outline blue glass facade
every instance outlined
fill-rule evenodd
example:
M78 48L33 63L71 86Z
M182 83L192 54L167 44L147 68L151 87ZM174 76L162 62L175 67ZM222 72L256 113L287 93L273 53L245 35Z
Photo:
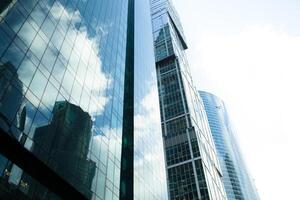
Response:
M0 4L0 122L1 134L7 134L33 155L86 198L98 200L119 200L121 164L121 155L124 117L131 117L124 114L124 87L134 87L134 131L134 179L136 183L134 194L136 199L165 199L166 189L161 133L161 129L154 125L159 121L158 98L149 101L150 97L157 96L156 80L151 29L149 1L107 0L3 0ZM4 156L0 155L0 197L10 198L15 195L20 199L59 199L56 194L29 173ZM128 40L128 6L130 2L135 3L134 19L129 20L135 21L134 40ZM125 72L128 57L134 57L134 85L125 85ZM135 47L133 54L128 56L128 43Z
M151 0L151 8L153 32L155 52L155 57L159 94L161 118L161 123L163 134L167 176L168 182L168 191L169 199L174 200L179 200L183 199L190 200L221 200L226 199L224 188L221 181L221 172L214 145L205 113L203 103L198 93L194 88L192 79L185 53L187 46L181 25L176 12L170 1L166 0Z
M135 44L134 49L135 53L134 66L134 121L134 189L134 200L141 200L149 199L154 200L167 200L167 188L163 149L162 134L160 123L159 101L156 77L156 72L154 56L154 49L152 35L150 4L149 0L137 0L135 3Z
M224 184L227 197L230 200L258 200L259 197L254 186L245 166L239 147L235 138L231 123L224 103L221 99L214 95L208 92L200 91L199 94L203 100L209 123L217 151L223 175L222 180Z

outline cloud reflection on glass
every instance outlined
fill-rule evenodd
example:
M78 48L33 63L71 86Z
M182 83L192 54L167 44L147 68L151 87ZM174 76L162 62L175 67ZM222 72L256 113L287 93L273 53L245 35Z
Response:
M1 69L7 65L11 65L12 69L0 74L1 91L0 104L1 118L4 117L6 121L6 130L11 131L22 145L45 162L49 167L53 167L50 161L56 162L56 166L60 166L65 155L57 151L69 152L70 160L65 162L74 168L67 170L71 173L75 172L77 167L87 170L89 167L89 172L75 173L69 177L66 171L61 175L69 181L75 178L73 182L87 197L100 198L107 198L111 197L117 199L119 194L120 159L122 129L124 76L127 12L126 6L128 2L116 0L108 1L89 0L76 3L72 1L44 1L18 1L10 10L0 23L1 48L0 46ZM21 180L26 181L32 187L27 191L34 191L35 185L32 180L23 174L22 169L18 169L14 174L14 184L18 184ZM88 115L86 123L92 123L83 130L70 125L74 119L81 115ZM59 144L65 144L52 149L45 149L43 137L47 138L48 143ZM61 104L69 105L69 110L57 112L56 107ZM2 96L8 94L17 100L2 99ZM70 145L75 147L73 152L65 151ZM37 194L46 195L45 189L41 189ZM81 157L75 151L81 149L83 153ZM57 131L45 131L61 126ZM56 135L56 140L52 138L50 132ZM54 170L62 171L60 167L54 167ZM102 15L109 11L112 15ZM47 153L40 153L43 151L50 151ZM6 170L17 169L13 167ZM66 116L61 116L64 112Z

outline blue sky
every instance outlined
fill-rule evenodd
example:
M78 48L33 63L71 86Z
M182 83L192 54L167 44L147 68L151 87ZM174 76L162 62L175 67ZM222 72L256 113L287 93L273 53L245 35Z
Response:
M236 130L246 162L255 182L262 200L300 199L298 188L300 176L300 159L298 153L300 149L299 143L300 139L299 114L300 110L300 95L299 91L300 79L300 0L294 0L222 0L172 0L181 18L189 48L187 53L195 85L200 89L214 93L222 98L226 103Z

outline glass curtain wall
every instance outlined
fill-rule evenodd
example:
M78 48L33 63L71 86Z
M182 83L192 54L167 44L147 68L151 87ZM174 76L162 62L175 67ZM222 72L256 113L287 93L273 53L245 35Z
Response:
M198 91L203 100L209 123L213 137L216 147L221 167L223 174L222 180L225 187L227 198L230 200L258 200L259 198L257 192L249 174L248 175L247 169L243 160L242 155L233 130L224 102L218 97L210 93L202 91Z
M3 0L0 5L0 124L1 130L10 136L82 194L88 199L119 199L121 149L122 133L125 61L126 49L128 0L17 0ZM55 195L41 185L16 165L4 156L0 156L0 180L1 195L8 197L14 196L15 190L21 191L23 195L33 199L56 199Z
M9 136L26 152L41 162L38 167L34 165L29 169L40 167L44 165L87 199L104 200L119 200L122 138L124 131L124 118L135 126L130 134L134 135L134 151L131 156L134 162L134 195L134 199L167 199L166 177L162 141L156 74L152 38L150 4L148 0L133 1L123 0L4 0L0 5L0 123L1 133ZM0 154L0 198L31 199L61 199L58 195L41 183L42 178L37 179L5 156ZM129 96L124 93L126 87L132 90L132 106L134 113L127 116L124 98ZM126 65L128 57L134 60L131 81L125 82ZM134 22L134 37L128 36L128 16L132 16ZM129 3L134 3L134 15L128 15ZM11 150L20 156L19 149ZM132 53L130 47L135 48Z
M149 199L154 200L163 200L167 199L167 189L164 157L163 148L162 135L160 121L159 103L155 64L151 22L150 8L150 4L149 0L135 0L135 14L134 55L134 200L141 200Z

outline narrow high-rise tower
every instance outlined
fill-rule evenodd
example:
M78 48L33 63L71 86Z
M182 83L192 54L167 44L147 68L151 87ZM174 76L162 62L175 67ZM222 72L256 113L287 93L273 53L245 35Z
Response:
M152 0L151 5L152 21L156 63L157 77L159 92L161 115L161 122L163 133L169 196L171 200L183 199L188 200L222 200L226 198L223 186L221 182L221 170L217 159L215 147L212 138L204 108L203 103L194 87L185 54L185 50L187 46L184 34L176 12L169 0Z
M222 178L228 200L258 200L259 198L253 183L249 175L241 154L240 149L237 143L235 136L224 102L218 97L208 92L200 91L199 93L203 100L209 123L213 137L216 147L218 156L223 174Z

